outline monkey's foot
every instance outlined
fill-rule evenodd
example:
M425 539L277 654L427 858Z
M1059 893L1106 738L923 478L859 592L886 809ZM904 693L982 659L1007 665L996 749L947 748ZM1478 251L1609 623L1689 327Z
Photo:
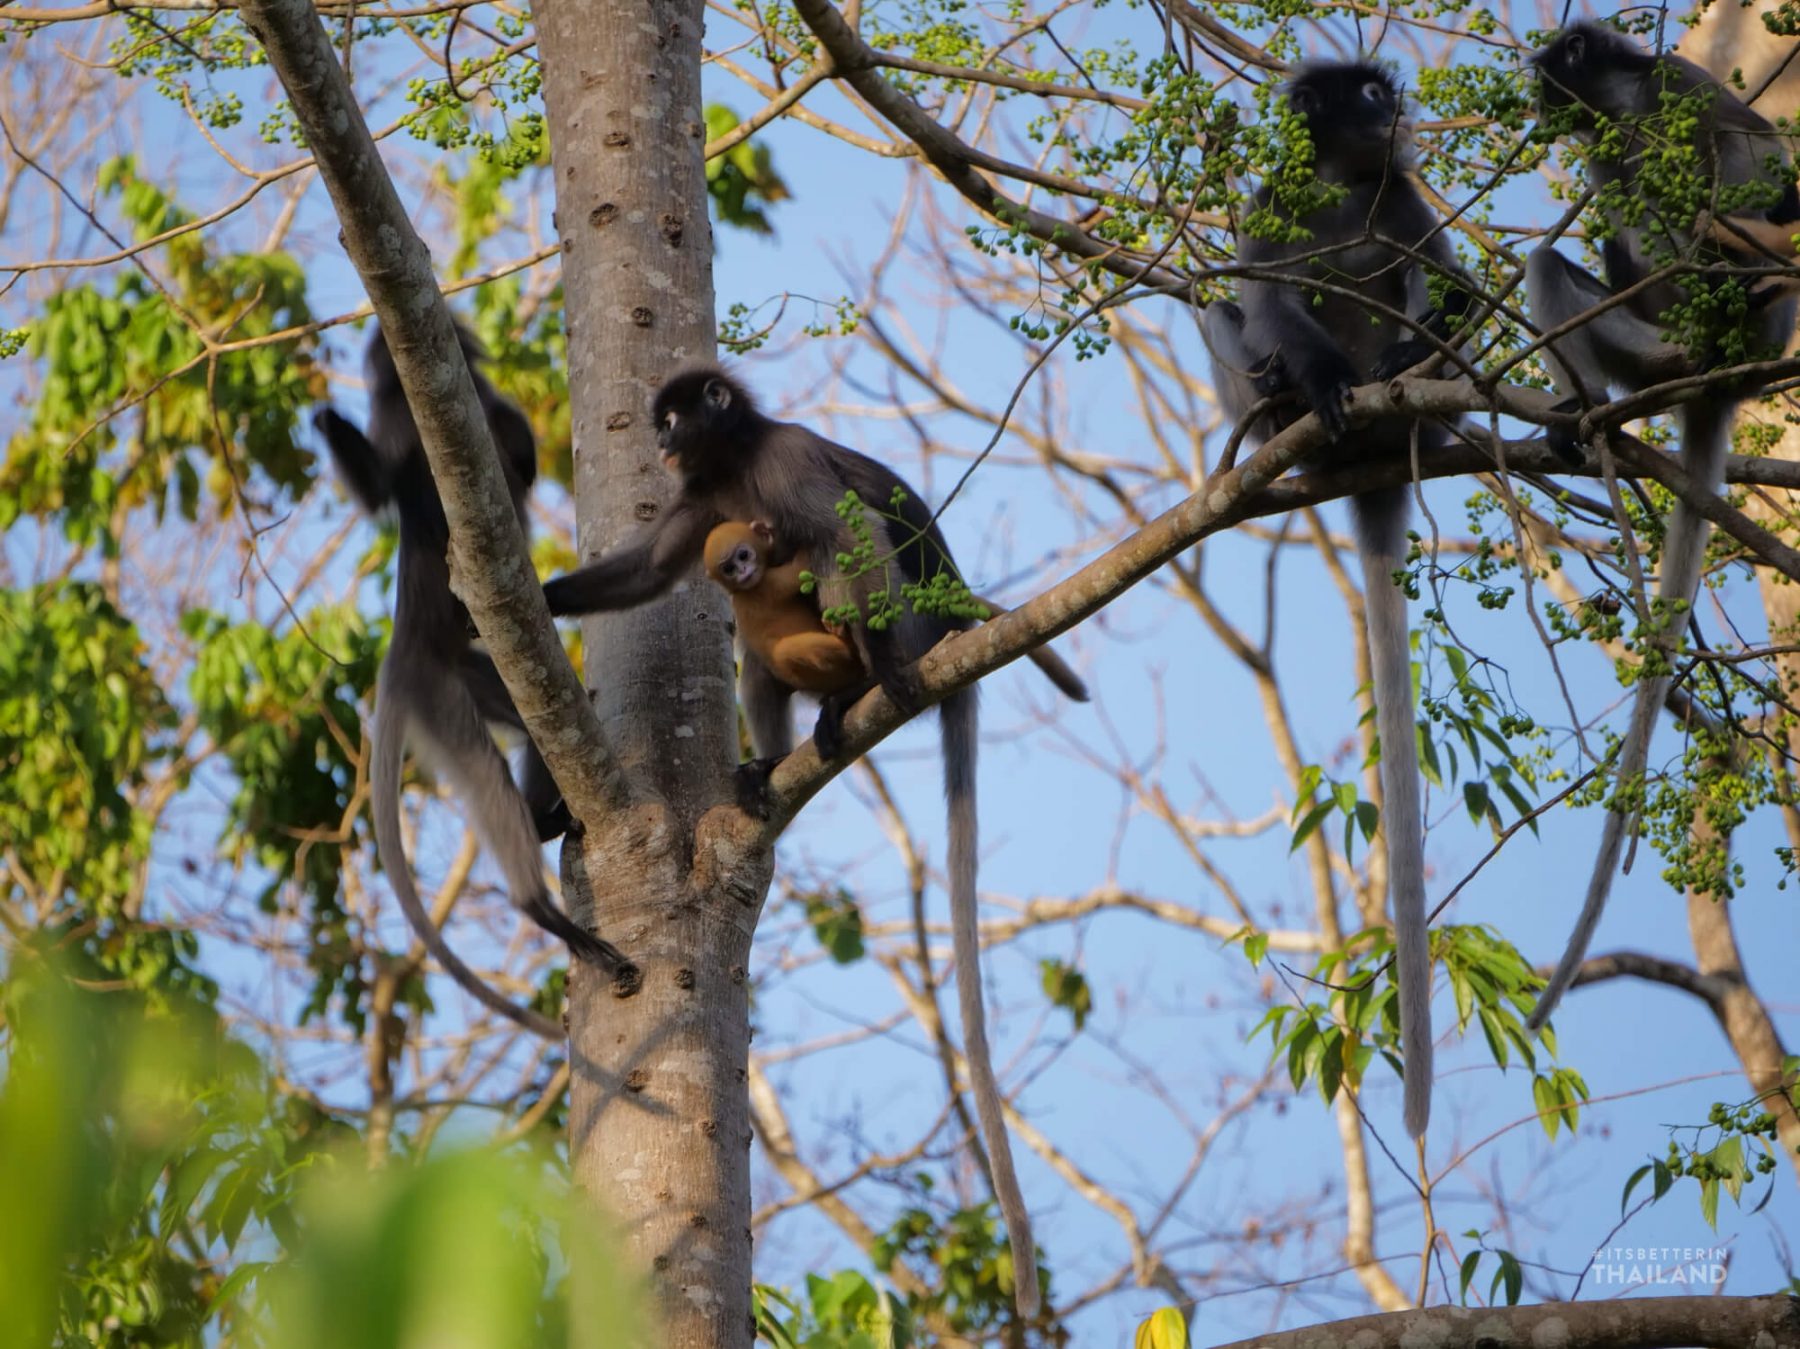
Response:
M1572 467L1583 467L1587 461L1586 445L1578 438L1576 427L1564 423L1547 425L1544 430L1547 447L1559 458ZM1558 403L1552 410L1561 413L1577 414L1583 409L1579 399L1571 398Z
M915 666L907 665L893 670L881 683L883 693L906 718L913 718L921 709L923 700L919 676Z
M574 956L612 972L631 964L615 946L583 928L554 904L546 893L520 903L519 907L542 928L563 940Z
M592 934L583 932L581 940L570 943L572 954L613 974L636 968L632 962L617 948L609 942Z
M812 735L814 747L821 759L829 761L839 758L843 752L844 740L842 725L844 714L850 704L840 695L828 695L821 699L819 713Z
M1431 343L1421 338L1414 337L1394 342L1378 357L1371 371L1371 381L1382 382L1392 379L1419 364L1434 353L1436 349Z
M779 756L751 760L739 765L733 774L737 806L746 814L761 821L769 818L772 802L768 784L773 771L781 760Z
M1349 410L1352 391L1350 379L1333 372L1323 378L1303 384L1302 391L1310 410L1317 415L1333 442L1341 439L1350 429Z

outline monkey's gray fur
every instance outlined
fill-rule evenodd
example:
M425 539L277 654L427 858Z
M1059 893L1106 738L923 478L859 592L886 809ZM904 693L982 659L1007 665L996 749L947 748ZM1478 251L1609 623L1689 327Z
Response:
M741 384L717 368L704 367L675 375L657 392L652 410L664 459L683 481L680 495L658 526L615 553L545 585L552 613L575 614L634 607L665 591L692 568L712 527L726 521L764 521L771 525L777 551L768 565L783 565L800 549L809 554L823 608L854 601L866 616L872 592L885 589L897 598L901 581L922 582L957 569L944 539L923 500L886 466L798 426L764 417ZM1036 1317L1041 1297L1029 1217L1016 1176L986 1033L977 917L977 691L969 687L939 703L949 834L949 887L959 1000L970 1079L995 1191L1011 1243L1017 1308L1026 1320ZM823 758L842 754L842 714L876 683L906 712L919 706L914 663L949 633L971 626L966 620L920 614L907 607L882 631L858 621L845 630L872 679L869 684L824 698L812 740ZM757 760L739 768L739 797L747 810L762 810L769 771L792 747L791 690L744 650L738 689ZM861 577L846 577L836 558L857 545L835 508L851 489L864 501L877 552L888 563ZM1046 670L1065 691L1085 697L1085 688L1059 661Z
M1572 407L1599 402L1609 388L1633 391L1779 351L1794 330L1795 306L1790 285L1739 279L1749 293L1746 311L1686 346L1665 340L1669 310L1705 291L1708 262L1757 267L1768 256L1747 242L1741 250L1728 247L1730 221L1795 225L1800 211L1786 152L1773 127L1700 67L1673 55L1653 55L1619 32L1596 23L1571 24L1533 58L1545 111L1574 109L1576 137L1591 146L1601 137L1596 114L1626 130L1620 157L1589 156L1588 178L1603 194L1622 189L1638 213L1630 222L1616 218L1602 253L1606 279L1599 280L1545 245L1528 259L1527 284L1533 321L1543 331L1561 328L1659 269L1685 262L1688 269L1648 285L1556 338L1547 351L1553 374ZM1647 144L1669 136L1666 116L1652 132L1643 125L1662 112L1666 94L1698 99L1695 147L1713 192L1706 209L1724 229L1696 232L1698 222L1672 212L1638 171ZM1710 525L1683 499L1674 506L1663 541L1658 607L1668 628L1650 641L1665 660L1672 659L1697 591ZM1533 1031L1543 1026L1578 972L1607 900L1634 810L1617 797L1606 815L1598 857L1571 940L1527 1023ZM1711 495L1719 490L1736 407L1760 389L1740 381L1732 387L1714 385L1677 410L1683 465L1696 487ZM1654 724L1670 687L1668 674L1641 678L1617 761L1617 788L1631 791L1643 783Z
M513 903L532 920L567 943L575 954L613 969L625 962L615 948L579 927L554 904L543 878L541 844L567 828L568 812L490 657L473 646L469 613L450 588L447 519L384 335L376 328L364 357L371 409L367 435L329 407L314 416L343 481L371 515L394 508L400 535L393 635L378 678L371 779L371 803L379 855L403 912L432 955L467 992L497 1013L547 1038L562 1038L560 1025L512 1002L482 980L451 949L417 894L401 843L399 804L403 749L410 739L466 806L479 839L501 867ZM521 411L495 391L476 365L485 356L473 335L459 325L458 336L494 440L521 528L527 528L526 500L536 473L536 441ZM522 792L488 730L489 723L510 727L525 739Z
M1338 203L1294 210L1265 183L1252 202L1309 232L1305 242L1277 243L1239 233L1239 263L1280 273L1294 280L1244 279L1239 306L1215 302L1202 317L1217 389L1225 409L1239 420L1266 394L1297 390L1305 404L1263 415L1252 433L1259 442L1312 410L1338 442L1320 461L1407 455L1415 439L1425 449L1444 442L1444 430L1433 424L1389 418L1350 430L1345 408L1353 386L1392 377L1420 362L1452 335L1454 318L1468 311L1472 293L1463 285L1441 224L1412 177L1411 132L1393 76L1381 65L1360 61L1299 66L1285 88L1289 104L1308 126L1317 178L1346 192ZM1394 580L1408 558L1408 488L1364 492L1349 502L1362 572L1384 801L1380 823L1387 853L1404 1062L1404 1120L1416 1138L1428 1125L1434 1071L1430 1000L1432 966L1424 886L1422 806L1413 705L1406 595ZM1449 283L1442 308L1433 309L1427 287L1428 271ZM1308 280L1335 286L1327 291L1307 287Z

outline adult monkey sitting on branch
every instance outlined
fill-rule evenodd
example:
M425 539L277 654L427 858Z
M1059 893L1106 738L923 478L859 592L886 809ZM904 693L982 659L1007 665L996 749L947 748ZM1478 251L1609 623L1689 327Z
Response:
M1572 407L1600 400L1609 387L1633 391L1778 353L1794 330L1795 301L1788 283L1754 275L1769 265L1767 247L1800 230L1800 204L1786 150L1774 127L1698 66L1675 56L1651 54L1613 29L1594 23L1572 24L1534 57L1542 110L1590 147L1586 171L1610 220L1602 248L1604 282L1545 245L1532 253L1526 273L1533 319L1545 331L1567 328L1547 344L1548 363ZM1697 591L1710 525L1692 502L1677 500L1662 543L1660 584L1646 666L1617 759L1616 785L1588 889L1570 941L1527 1024L1540 1029L1576 976L1605 906L1648 765L1649 740L1672 679L1669 665ZM1753 380L1726 378L1709 382L1677 409L1683 465L1698 491L1714 496L1722 483L1736 408L1762 390Z
M729 522L763 523L773 548L754 560L756 568L781 567L803 551L818 574L821 605L853 605L858 616L842 629L862 670L904 712L920 706L915 663L948 635L973 625L964 606L920 606L917 595L935 591L939 600L972 602L932 512L890 468L800 426L764 416L743 384L716 367L704 366L674 374L655 394L652 410L664 463L681 479L680 495L655 525L612 553L544 585L551 613L569 616L636 607L667 591L700 559L716 526ZM977 907L977 690L970 686L939 702L947 809L949 890L959 1002L971 1088L988 1151L993 1186L1012 1247L1015 1304L1024 1320L1035 1318L1041 1299L1029 1216L1017 1180L985 1029ZM744 650L738 692L758 760L739 769L739 799L752 809L773 765L792 748L791 698L797 686L783 681L753 650ZM856 680L824 695L812 740L822 759L843 753L843 716L868 686ZM868 535L860 537L838 511L850 493L861 502ZM1039 658L1040 666L1071 696L1086 696L1080 683ZM864 564L853 570L839 560L849 554Z
M1470 303L1440 221L1414 183L1410 126L1394 76L1381 64L1308 63L1297 69L1283 91L1312 143L1314 180L1298 196L1265 181L1250 208L1290 238L1278 241L1239 230L1239 263L1282 278L1246 278L1240 304L1214 303L1202 318L1219 396L1228 413L1241 421L1268 394L1297 390L1303 402L1261 415L1250 433L1258 443L1312 411L1340 444L1317 461L1405 456L1414 445L1432 449L1448 438L1437 424L1409 419L1380 419L1351 431L1347 412L1353 386L1392 378L1438 350ZM1395 580L1410 554L1408 486L1363 492L1349 501L1362 571L1384 801L1381 818L1389 869L1404 1070L1404 1117L1409 1134L1419 1138L1428 1126L1433 1072L1430 996L1432 966L1424 888L1422 809L1405 590ZM1427 283L1433 276L1447 283L1441 307L1432 306Z

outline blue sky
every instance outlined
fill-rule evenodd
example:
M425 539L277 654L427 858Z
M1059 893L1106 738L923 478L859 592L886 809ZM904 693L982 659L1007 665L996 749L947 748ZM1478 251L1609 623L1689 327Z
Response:
M1165 828L1122 805L1120 791L1071 748L1116 745L1193 818L1252 820L1288 798L1247 676L1186 606L1146 582L1061 643L1096 689L1093 707L1061 705L1027 665L988 680L982 770L983 886L998 897L1073 897L1109 883L1223 917L1228 909ZM1511 1130L1442 1182L1436 1220L1451 1234L1476 1227L1547 1271L1575 1271L1599 1244L1731 1248L1729 1291L1767 1291L1788 1277L1781 1234L1800 1219L1791 1170L1776 1173L1772 1203L1756 1216L1724 1203L1715 1236L1686 1186L1612 1236L1625 1176L1668 1143L1667 1126L1702 1122L1712 1101L1748 1094L1720 1032L1696 1001L1665 989L1621 982L1575 992L1556 1018L1563 1061L1581 1069L1598 1104L1583 1114L1581 1138L1549 1144L1534 1123L1527 1073L1499 1082L1479 1037L1439 1047L1439 1100L1428 1154L1436 1167L1499 1129ZM1077 1164L1147 1219L1188 1160L1195 1130L1266 1068L1267 1040L1243 1041L1283 984L1212 941L1141 916L1114 914L1036 931L988 956L997 1058L1010 1084L1030 1079L1019 1105ZM1335 1128L1313 1093L1292 1100L1281 1087L1225 1127L1163 1235L1177 1269L1195 1272L1203 1343L1369 1310L1334 1247L1342 1184ZM775 208L772 240L721 229L715 281L720 309L782 294L861 298L857 277L883 251L910 169L785 121L761 133L794 197ZM825 1175L907 1142L939 1110L940 1075L924 1038L911 1026L776 1067L803 1145L820 1151ZM1342 606L1310 551L1294 548L1277 571L1275 655L1306 759L1355 775L1350 634ZM1062 557L1006 599L1045 585L1100 551L1037 470L986 466L945 517L945 529L977 589ZM1537 961L1560 951L1591 860L1599 814L1558 809L1508 847L1455 904L1449 921L1492 924ZM842 970L824 965L795 905L771 902L761 938L756 1047L762 1054L880 1022L900 1005L870 961ZM782 882L854 886L871 925L906 921L905 874L848 774L810 808L782 846ZM1779 823L1766 815L1738 835L1748 882L1733 904L1751 976L1791 1046L1800 1043L1800 1002L1792 972L1800 946L1800 912L1778 882ZM920 466L914 437L895 419L823 418L815 404L836 341L777 342L739 365L768 403L894 465L936 504L954 465ZM895 271L888 289L919 333L942 332L945 367L992 405L1024 374L1033 351L964 308L934 309L935 278L916 262ZM1125 1252L1116 1227L1015 1142L1061 1299L1113 1274ZM1078 363L1065 347L1049 366L1068 393L1070 448L1149 463L1153 454L1117 357ZM1373 1070L1364 1107L1395 1161L1372 1149L1380 1252L1404 1287L1415 1285L1421 1229L1392 1075ZM1282 828L1201 845L1270 926L1308 925L1312 906L1303 866ZM1691 961L1681 899L1661 884L1649 848L1620 882L1593 950L1640 949ZM1502 663L1522 702L1549 717L1562 708L1551 669L1520 606L1496 615L1453 588L1449 611L1460 635ZM935 728L927 723L899 734L878 753L910 823L940 861L943 849ZM818 1215L798 1211L758 1234L758 1278L786 1283L853 1258ZM1227 617L1260 631L1267 547L1241 533L1206 544L1206 577ZM318 247L309 267L315 313L339 312L362 300L316 188L295 237ZM1489 846L1454 799L1432 796L1429 851L1434 902ZM1095 988L1095 1015L1078 1037L1038 991L1038 959L1077 961ZM1136 1290L1077 1315L1078 1343L1110 1343L1162 1299ZM1584 716L1600 714L1619 694L1604 660L1589 650L1563 653ZM1141 301L1192 370L1206 363L1190 317L1172 301ZM1426 496L1446 535L1461 534L1469 482L1432 484ZM209 159L179 161L195 207L227 196ZM983 428L943 415L930 420L933 436L967 451L985 442ZM33 574L38 537L21 528L5 542L17 575ZM1754 593L1734 577L1723 600L1744 624L1760 624ZM308 501L324 525L350 509L327 482ZM750 112L754 96L710 72L708 94ZM1278 1247L1244 1239L1249 1221L1294 1226ZM1144 14L1109 11L1104 20L1152 42ZM878 1216L901 1200L865 1185L851 1194ZM934 187L933 201L958 227L970 218L952 194ZM1533 1273L1532 1296L1567 1293L1571 1281ZM850 362L879 391L888 386L866 350ZM1446 1258L1432 1296L1456 1296L1454 1263ZM0 323L19 323L30 307L0 298ZM1058 717L1059 735L1032 728L1034 707ZM758 1203L781 1190L758 1162ZM1678 754L1677 734L1663 727L1657 756ZM259 972L237 964L227 975L252 986ZM826 93L816 106L845 115L844 101Z

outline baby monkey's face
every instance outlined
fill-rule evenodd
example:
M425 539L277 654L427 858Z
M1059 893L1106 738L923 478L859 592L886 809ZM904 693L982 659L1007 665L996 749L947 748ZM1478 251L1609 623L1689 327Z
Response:
M762 574L762 563L757 549L746 541L734 546L719 563L720 580L730 589L740 591L749 590L760 582Z
M708 536L703 550L708 575L734 594L748 592L761 583L767 571L767 563L773 544L773 530L766 522L759 520L750 522L726 522L715 527Z

